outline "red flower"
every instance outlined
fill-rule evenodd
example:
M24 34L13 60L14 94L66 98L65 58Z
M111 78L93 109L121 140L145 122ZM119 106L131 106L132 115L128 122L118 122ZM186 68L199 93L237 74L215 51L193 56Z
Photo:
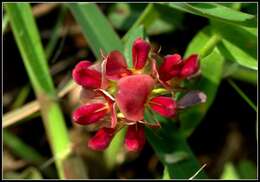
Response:
M117 122L116 111L114 99L109 96L108 95L105 90L99 89L95 91L95 97L103 97L95 100L98 100L98 102L84 105L76 109L73 114L73 120L77 123L82 125L86 125L98 122L100 120L106 116L108 114L110 114L111 122L111 128L114 128Z
M196 73L199 69L199 59L198 55L192 54L194 55L189 56L184 62L184 64L181 70L179 75L182 77L188 77Z
M183 61L180 55L178 54L172 54L174 55L169 55L165 56L162 64L159 69L160 79L164 81L167 81L174 77L179 75Z
M123 55L118 51L113 51L107 56L106 60L105 69L106 78L112 80L118 80L123 77L133 74L133 72L127 68L127 64L125 59ZM132 48L132 52L134 69L138 70L143 68L147 61L150 49L150 45L146 42L140 38L138 38L134 43Z
M102 121L99 126L100 128L96 133L88 142L88 147L94 150L103 150L108 147L116 132L124 126L128 126L124 144L125 148L129 151L141 151L145 143L145 139L144 126L154 128L158 128L161 124L155 120L155 124L144 120L144 111L155 112L165 117L175 117L177 109L182 109L198 103L205 102L206 96L199 92L192 92L183 97L178 101L173 100L171 97L167 97L162 94L161 90L166 91L167 96L172 93L172 82L167 82L174 78L178 78L175 84L177 87L180 81L190 77L197 73L199 69L199 60L198 55L193 54L184 61L179 54L168 55L164 57L163 62L157 70L158 65L153 55L149 56L151 47L149 43L138 37L134 42L132 48L132 54L133 68L128 69L125 57L119 51L115 50L111 52L106 56L101 64L93 64L88 61L82 61L77 64L73 71L72 75L75 82L82 86L81 96L80 99L83 100L84 105L76 109L73 114L73 119L77 124L86 125ZM147 60L151 61L146 69ZM107 118L109 118L110 126L107 125ZM160 91L158 93L157 87Z
M124 76L130 75L132 71L128 70L126 62L124 56L118 51L112 51L108 56L106 61L106 77L109 79L113 80L117 80Z
M94 150L96 150L98 151L106 149L110 143L115 133L115 129L113 128L100 128L102 129L98 130L94 137L91 138L88 142L88 147Z
M167 117L171 117L175 116L176 112L176 102L172 99L168 97L160 96L159 96L151 99L149 103L150 107L156 112L163 116Z
M145 143L145 139L144 126L139 124L140 125L130 125L127 130L126 137L125 135L125 140L124 144L127 150L130 151L135 151L133 152L141 151Z
M134 75L125 77L119 80L118 85L118 90L116 96L116 102L121 112L124 114L125 118L131 121L138 121L143 119L144 115L144 104L146 103L148 96L151 92L154 86L154 80L150 76L142 74L138 75Z
M147 60L150 49L150 44L149 44L142 39L141 38L137 38L134 43L132 49L132 57L134 68L138 70L141 69L145 66L146 60Z
M109 110L108 106L103 103L92 103L94 104L90 104L84 105L76 109L73 114L73 120L77 123L82 125L86 125L94 123L98 121L106 115L109 111Z
M86 88L90 88L92 89L96 88L100 88L101 84L101 73L96 70L90 68L90 67L92 64L91 62L87 61L82 61L77 64L72 73L73 78L76 82L77 83L82 86Z
M198 55L193 54L186 59L184 61L179 54L174 54L172 55L168 55L164 57L164 61L160 67L158 72L159 74L160 79L165 82L175 77L182 78L186 78L191 76L195 74L199 69L199 60Z

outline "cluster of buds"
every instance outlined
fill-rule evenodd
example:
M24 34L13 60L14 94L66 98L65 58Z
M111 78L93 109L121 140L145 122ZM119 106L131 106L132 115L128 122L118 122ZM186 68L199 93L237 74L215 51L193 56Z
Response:
M81 100L84 104L76 109L73 114L73 121L81 125L86 125L98 123L100 128L96 133L88 142L88 147L94 150L102 150L106 149L117 132L124 127L127 127L124 144L128 151L140 151L143 147L145 143L145 138L144 127L150 127L155 128L161 126L158 121L153 123L146 121L144 116L145 111L154 112L164 117L171 118L175 117L178 109L184 108L191 103L190 98L196 103L205 101L206 97L200 92L192 92L178 101L174 100L173 94L174 94L173 88L179 85L182 80L191 78L199 72L199 60L198 55L192 55L183 60L179 54L168 55L163 57L161 65L157 53L153 52L150 44L141 38L137 38L133 44L132 49L132 58L133 68L128 68L125 57L117 50L110 52L107 56L103 56L103 60L99 63L93 64L89 61L84 60L78 63L73 70L72 75L75 82L81 86Z

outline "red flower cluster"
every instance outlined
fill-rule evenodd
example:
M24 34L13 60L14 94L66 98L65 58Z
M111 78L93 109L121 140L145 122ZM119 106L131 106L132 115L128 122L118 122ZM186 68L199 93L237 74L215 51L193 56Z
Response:
M152 127L161 126L158 124L151 124L144 120L144 113L147 108L165 117L175 117L178 106L177 102L170 97L156 94L153 91L159 88L164 88L167 92L171 87L171 80L176 78L180 80L185 79L197 73L199 69L199 60L197 55L192 55L184 60L178 54L168 55L164 57L163 62L159 67L156 59L152 56L150 44L139 37L134 43L132 49L132 54L133 68L128 68L124 56L118 51L112 51L105 57L101 64L93 64L88 61L82 61L77 64L73 71L72 76L76 83L82 86L82 97L86 103L75 110L73 114L73 119L77 124L86 125L99 122L105 122L109 119L109 125L98 130L94 137L88 141L88 146L94 150L103 150L108 146L116 132L124 126L128 127L125 139L125 146L128 151L139 151L143 148L145 141L144 126Z

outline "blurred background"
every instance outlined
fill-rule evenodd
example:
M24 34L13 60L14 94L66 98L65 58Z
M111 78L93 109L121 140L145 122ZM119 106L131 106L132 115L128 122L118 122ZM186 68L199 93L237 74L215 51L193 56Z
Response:
M71 119L71 112L79 103L79 88L74 86L64 90L64 86L71 78L71 72L76 63L84 59L95 61L96 59L89 42L85 39L80 26L67 6L59 3L31 3L33 13L48 62L51 77L58 92L66 92L58 100L62 110L68 130L73 149L79 158L72 161L74 165L78 167L79 173L86 178L99 178L134 179L138 178L158 179L162 177L164 168L154 150L148 142L140 153L129 153L121 146L116 154L115 166L110 167L106 165L108 159L103 152L95 152L87 148L86 142L94 133L93 128L74 125ZM257 102L257 71L247 72L249 76L245 77L240 76L245 72L241 71L239 76L229 73L230 68L228 63L223 72L223 77L218 88L215 98L203 119L187 140L190 147L200 164L207 164L204 170L209 178L222 179L242 179L246 178L255 179L257 171L257 137L256 130L257 112L244 99L236 88L239 87L255 106ZM55 169L54 160L39 111L35 105L24 108L37 99L31 85L9 22L6 15L5 4L3 4L4 17L2 25L3 37L3 120L3 178L35 179L44 178L57 178L58 174ZM157 6L157 13L161 16L153 20L146 32L152 45L157 48L161 47L161 55L175 53L184 54L189 44L196 34L209 24L209 19L165 6ZM98 3L97 5L121 39L142 14L148 4L136 3ZM256 15L257 9L256 3L240 3L239 7L241 12ZM228 3L224 5L231 8L235 4ZM234 39L240 39L234 34ZM19 112L10 113L15 110Z

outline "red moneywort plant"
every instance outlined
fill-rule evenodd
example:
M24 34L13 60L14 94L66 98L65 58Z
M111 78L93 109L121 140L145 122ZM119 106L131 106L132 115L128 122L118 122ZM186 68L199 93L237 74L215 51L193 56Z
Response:
M74 69L72 74L74 81L82 87L81 94L81 99L84 104L75 110L73 114L73 121L78 124L83 125L98 123L100 128L92 138L88 142L88 147L94 150L102 150L106 149L117 132L124 127L128 127L124 143L125 146L128 151L140 151L143 147L145 143L145 138L144 127L149 127L156 128L160 127L160 123L157 121L153 123L146 121L144 115L145 111L154 112L164 117L171 118L176 117L177 110L199 103L206 101L206 96L202 92L196 91L189 92L178 101L174 99L176 89L181 88L181 84L183 80L190 79L199 74L199 56L195 54L189 56L188 58L184 59L178 54L168 55L162 58L157 53L153 52L150 44L141 38L137 38L133 44L132 49L132 54L133 68L128 68L125 57L117 50L110 52L107 56L103 56L102 63L93 64L89 61L84 60L78 63Z

